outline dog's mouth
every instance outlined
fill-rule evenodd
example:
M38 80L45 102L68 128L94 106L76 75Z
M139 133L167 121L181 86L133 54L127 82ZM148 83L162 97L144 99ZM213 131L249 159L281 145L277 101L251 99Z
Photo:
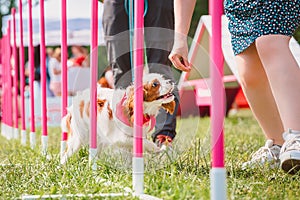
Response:
M168 98L173 96L174 95L170 92L169 92L165 94L160 96L157 98L155 99L157 100L164 99L168 99Z

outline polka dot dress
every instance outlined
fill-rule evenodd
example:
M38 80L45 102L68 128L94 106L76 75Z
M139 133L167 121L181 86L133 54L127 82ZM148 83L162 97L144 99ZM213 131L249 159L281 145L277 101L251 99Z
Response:
M235 56L236 55L242 52L246 49L259 37L263 35L274 34L280 34L289 36L293 35L295 29L299 26L300 22L300 0L225 0L224 4L225 8L225 13L229 21L228 27L232 37L232 45Z

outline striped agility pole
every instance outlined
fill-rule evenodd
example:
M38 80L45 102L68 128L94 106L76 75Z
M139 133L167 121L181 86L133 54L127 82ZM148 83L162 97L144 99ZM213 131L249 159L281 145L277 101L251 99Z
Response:
M23 9L22 0L19 0L19 27L20 37L19 56L20 82L20 104L21 124L21 143L22 145L26 145L27 139L26 129L25 114L25 97L24 93L25 85L25 64L24 51L23 32Z
M12 31L13 33L13 67L12 65L13 69L13 102L14 106L13 107L13 121L14 125L13 132L13 137L14 139L18 139L19 137L19 128L18 109L19 105L18 107L18 63L16 37L16 8L12 8L11 11L13 19L12 23L13 23Z
M34 53L33 38L33 34L32 15L32 0L28 0L28 31L29 35L28 36L28 41L29 39L28 46L29 66L29 77L30 97L30 145L32 149L34 149L36 145L36 141L35 124L35 117L34 98L34 69Z
M209 0L209 11L212 18L212 36L210 39L210 70L212 83L211 96L212 94L211 115L211 127L212 133L211 137L212 159L212 168L210 174L211 195L211 199L215 200L219 200L226 199L226 173L224 157L224 135L223 126L225 114L225 92L222 79L223 77L223 65L224 61L222 52L221 33L221 18L223 11L223 0Z
M46 155L47 154L48 144L48 139L47 118L47 101L46 82L46 78L47 80L46 73L46 55L45 34L45 26L44 5L44 1L40 1L40 59L41 57L40 62L41 84L41 108L42 124L41 122L42 128L42 134L41 138L42 148L42 154Z
M91 11L92 9L91 16L91 45L90 58L91 62L90 75L90 109L90 139L89 160L90 165L94 171L97 169L96 159L97 153L97 89L98 67L98 0L92 0L91 3Z
M61 65L62 69L61 78L62 85L61 92L62 90L61 96L62 94L61 111L61 117L63 118L67 113L68 98L67 73L67 60L68 56L67 43L67 4L66 0L62 0L61 3ZM67 132L62 131L61 144L61 148L60 152L62 156L64 152L65 152L67 139L68 137Z

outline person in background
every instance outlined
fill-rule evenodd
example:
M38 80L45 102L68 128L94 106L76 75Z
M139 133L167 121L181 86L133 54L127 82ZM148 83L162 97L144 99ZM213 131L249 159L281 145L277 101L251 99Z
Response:
M47 93L47 97L53 97L54 95L50 88L50 79L49 66L49 62L52 57L53 57L53 52L54 54L53 48L49 47L47 47L46 50L46 75L47 79L46 81L47 87L46 85Z
M61 50L58 46L54 51L53 56L49 61L49 66L50 84L50 89L56 97L57 96L61 96Z
M267 140L264 146L257 150L252 156L250 161L243 163L242 168L251 168L259 166L280 167L287 173L294 174L300 170L300 106L299 102L300 96L300 71L299 66L292 54L289 47L289 42L293 34L300 23L300 0L291 1L273 0L259 1L225 0L225 12L229 22L228 26L231 34L231 41L237 64L242 88L252 110ZM175 31L183 36L186 36L188 31L195 0L175 0ZM187 57L187 48L186 37L179 37L175 42L172 52L169 57L175 67L183 71L189 71L190 67Z
M75 45L71 47L71 53L72 51L71 59L70 57L68 64L69 62L69 67L89 67L89 58L87 49L81 46Z
M40 61L40 45L38 45L34 47L34 80L33 84L34 90L34 96L35 98L39 98L41 94L41 78ZM29 65L29 60L28 60L25 65L25 84L29 86L29 81L30 83L29 76L30 72ZM27 87L26 90L27 92Z

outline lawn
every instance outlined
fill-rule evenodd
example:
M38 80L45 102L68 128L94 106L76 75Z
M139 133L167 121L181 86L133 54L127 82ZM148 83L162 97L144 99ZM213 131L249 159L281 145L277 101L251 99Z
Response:
M1 162L0 171L0 199L16 199L25 194L73 194L77 193L92 194L129 191L132 187L130 161L112 156L107 153L101 155L98 161L98 170L92 171L89 167L87 149L83 148L80 152L72 157L66 165L62 166L59 164L60 128L49 128L49 154L52 159L46 159L40 152L40 142L35 150L22 146L19 141L12 140L8 141L0 135L0 158ZM210 118L189 117L191 118L179 119L177 128L178 134L173 144L174 150L172 155L161 154L157 155L145 154L145 179L144 183L145 193L165 199L210 199L210 193L209 173L210 167L210 139L209 135L210 129ZM226 163L227 173L227 199L299 199L300 193L300 176L287 175L279 169L272 170L267 167L254 170L241 171L241 164L248 159L251 153L264 144L264 138L250 111L240 111L237 115L226 118L225 123ZM115 198L102 198L105 199L135 199L131 195ZM40 135L40 129L37 129L37 134ZM81 199L90 199L89 196Z

